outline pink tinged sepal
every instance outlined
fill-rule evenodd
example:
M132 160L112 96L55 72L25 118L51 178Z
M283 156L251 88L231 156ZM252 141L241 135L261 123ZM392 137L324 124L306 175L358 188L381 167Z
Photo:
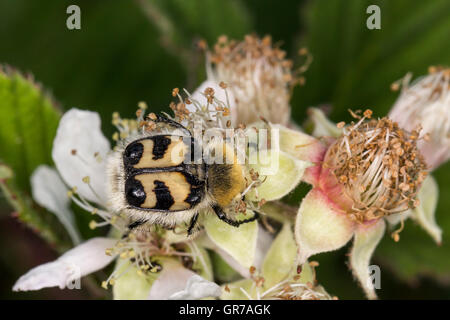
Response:
M337 138L341 136L343 132L342 128L338 128L336 124L329 120L321 109L317 108L309 108L308 113L309 117L313 123L314 128L312 134L313 136L318 138L325 137L330 137Z
M107 202L106 188L106 178L105 161L110 149L110 144L101 131L101 121L99 115L95 112L79 110L74 108L65 113L60 121L56 136L53 143L52 156L56 166L63 179L69 187L76 187L79 194L88 200L103 205ZM89 184L82 181L84 177L89 177Z
M339 182L335 175L328 167L322 166L320 173L320 177L318 181L316 186L320 188L329 199L341 209L345 211L350 211L353 206L353 201L347 194L344 188L343 184L339 183Z
M116 240L108 238L97 237L85 242L78 246L70 250L54 261L39 266L34 268L18 279L13 288L13 291L23 291L38 290L49 287L58 287L62 289L84 276L99 270L108 265L114 258L114 256L109 256L105 254L105 250L114 246Z
M70 209L70 200L67 195L67 189L56 170L45 165L40 165L33 173L31 177L31 184L33 199L40 205L56 215L59 220L63 225L65 227L71 238L73 243L77 245L81 242L81 238L76 226L73 213Z
M300 131L290 129L281 125L271 125L275 129L279 129L280 137L280 149L283 151L300 160L312 163L313 165L305 170L302 180L311 184L315 185L319 178L321 165L327 149L326 145L322 141Z
M297 264L303 264L311 256L319 253L337 250L342 247L352 238L355 228L355 224L320 190L315 188L309 192L302 202L296 218L295 231L295 237L298 248Z
M385 231L385 223L383 219L380 219L371 223L363 224L357 226L355 232L354 243L350 255L350 265L353 273L363 289L368 299L376 299L377 297L375 292L376 286L380 284L380 276L377 272L378 268L374 268L372 273L369 267L370 260L376 247L383 236Z

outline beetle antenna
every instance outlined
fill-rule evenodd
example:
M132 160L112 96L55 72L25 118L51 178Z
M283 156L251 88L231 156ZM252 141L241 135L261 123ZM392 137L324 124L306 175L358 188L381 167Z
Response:
M156 119L153 121L161 123L165 123L176 128L183 130L188 133L189 136L192 136L192 134L189 129L186 128L186 127L179 123L163 115L156 115Z

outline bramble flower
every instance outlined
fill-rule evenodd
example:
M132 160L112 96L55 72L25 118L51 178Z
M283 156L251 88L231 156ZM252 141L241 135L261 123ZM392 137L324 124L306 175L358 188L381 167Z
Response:
M402 212L415 205L415 200L418 188L423 181L426 175L425 171L426 165L416 146L418 132L414 131L410 135L398 127L397 124L386 118L378 120L364 121L366 117L370 118L371 114L366 111L367 115L354 125L347 128L342 136L330 145L325 156L320 175L321 187L347 213L350 219L363 223L392 214Z
M425 183L427 174L425 161L417 148L419 137L419 131L408 132L400 128L398 124L387 118L371 119L372 111L366 110L363 116L353 115L360 120L347 126L339 124L343 131L343 135L322 145L326 147L326 152L317 148L316 154L321 158L310 171L309 181L314 187L302 201L296 220L295 235L298 246L298 263L302 264L311 256L315 254L340 249L354 236L354 245L350 254L350 264L353 272L369 298L377 298L373 286L369 280L369 263L376 246L383 236L385 229L385 218L394 217L407 218L400 216L419 206L418 193L421 185ZM398 241L398 231L393 233L394 239ZM300 137L299 144L305 139Z
M412 131L422 128L420 137L417 141L417 147L427 163L428 171L431 172L439 166L447 161L449 152L450 102L449 84L450 82L449 69L430 67L429 75L418 79L411 86L409 82L412 74L407 74L402 80L393 83L392 90L398 90L402 84L402 91L394 106L389 113L389 117L398 123L400 127L407 131ZM421 225L437 243L441 244L442 231L435 221L435 212L437 205L439 189L437 184L432 176L428 175L418 193L419 205L399 214L392 214L386 217L391 228L410 217ZM318 108L310 108L308 112L313 125L313 136L324 140L330 137L338 138L342 134L345 125L343 122L336 124L327 119L322 110Z
M221 299L230 300L234 299L265 300L323 300L332 298L321 286L316 283L314 266L318 266L316 262L304 263L301 269L297 267L296 260L296 254L297 248L295 242L291 224L286 222L267 252L261 265L257 267L253 266L249 268L250 278L222 285L222 294Z
M58 171L46 166L38 167L32 177L33 194L37 202L55 214L67 217L72 216L67 199L71 200L80 207L103 221L92 220L90 228L111 227L109 237L98 237L89 240L68 251L55 261L44 264L31 270L17 281L13 289L17 291L38 290L42 288L56 286L63 288L76 279L101 269L117 259L116 270L103 282L102 287L123 282L126 277L130 278L131 273L143 279L146 284L151 283L150 279L158 283L163 282L163 286L174 289L165 296L158 290L157 298L167 298L172 294L182 289L196 273L186 268L186 263L194 266L202 276L212 280L212 273L208 257L204 249L199 247L193 242L177 245L165 236L166 230L153 229L147 233L127 233L128 217L109 211L106 192L106 180L105 163L109 153L109 143L100 130L100 119L97 113L73 109L65 113L60 122L53 147L52 156ZM151 286L147 286L146 291L135 290L131 298L152 298ZM70 234L78 234L72 219L67 219L66 227ZM124 287L119 285L118 289L114 289L115 298L128 298L119 290ZM172 275L164 278L169 268ZM183 257L184 264L180 262L178 257ZM176 286L170 284L177 278ZM176 274L183 275L176 278Z
M410 131L421 125L425 138L417 143L419 149L425 158L430 169L435 169L450 158L450 69L431 67L429 71L429 75L419 78L410 85L409 81L412 75L408 74L403 80L403 85L401 93L396 102L389 113L389 117L398 123L400 127ZM399 83L393 83L393 89L398 89Z
M212 282L213 278L211 263L206 247L213 248L231 264L241 270L260 264L272 238L255 221L236 228L228 225L207 212L202 212L198 222L205 230L198 239L186 237L187 223L174 226L171 231L154 225L129 232L130 218L123 213L112 210L108 192L108 182L107 165L109 157L114 154L107 139L101 133L99 115L94 112L71 109L62 116L53 145L52 156L57 170L44 166L39 167L32 176L33 195L38 203L59 216L76 243L79 239L68 199L84 210L91 213L94 218L89 225L92 229L102 227L111 228L107 237L91 239L70 250L55 261L36 267L20 278L14 286L15 291L34 290L54 286L65 287L70 281L101 269L116 260L114 272L101 284L106 289L112 285L115 299L180 299L214 297L220 294L217 285ZM247 168L249 176L246 199L236 203L234 209L238 219L244 219L264 202L279 199L292 190L299 182L309 163L297 159L279 150L274 149L268 151L279 163L276 174L280 174L281 181L265 175L267 162L257 162ZM204 104L189 95L183 99L176 88L172 94L180 99L178 104L171 104L176 120L184 123L189 129L194 130L194 123L200 124L202 130L213 128L220 131L231 128L229 106L216 98L213 89L207 88L203 94ZM151 115L145 116L146 105L141 103L134 119L122 119L117 113L113 114L113 123L119 131L112 136L118 145L136 136L141 132L166 129L156 127ZM186 104L192 105L196 112L187 111ZM242 276L250 276L245 271Z
M199 86L196 92L201 92L207 87L214 88L217 92L220 87L230 89L220 98L224 101L229 101L232 111L232 124L248 124L259 121L261 117L273 123L285 125L289 124L291 111L290 100L292 89L296 84L304 82L304 78L298 76L302 73L310 62L310 56L307 57L307 64L298 70L293 70L293 61L286 59L286 52L274 45L270 36L266 36L261 39L254 35L247 35L243 41L230 40L225 36L221 36L211 51L207 51L207 80ZM299 54L309 55L304 48ZM206 49L206 44L201 42L202 46Z

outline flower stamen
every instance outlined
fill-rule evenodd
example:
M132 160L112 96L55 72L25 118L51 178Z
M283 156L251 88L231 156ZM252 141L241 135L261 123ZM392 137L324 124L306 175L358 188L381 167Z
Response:
M410 139L411 135L398 127L397 123L385 118L377 120L369 120L372 114L371 110L366 110L361 118L357 113L353 113L359 120L356 124L352 124L344 130L343 136L333 143L330 147L325 158L326 168L328 168L342 187L345 195L351 202L346 208L350 217L359 222L364 222L379 218L385 215L404 211L413 206L417 191L425 176L426 165L424 160L417 149L416 140Z

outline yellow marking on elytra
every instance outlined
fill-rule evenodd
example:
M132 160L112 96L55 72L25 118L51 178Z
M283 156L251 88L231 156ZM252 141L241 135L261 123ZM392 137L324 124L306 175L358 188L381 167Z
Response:
M140 160L134 167L138 169L145 168L152 168L171 167L179 165L184 161L184 157L188 150L188 146L184 143L182 137L173 137L167 136L172 140L168 147L163 157L159 159L154 159L153 149L154 147L154 141L150 139L144 139L139 141L144 147L142 156Z
M183 174L179 172L161 172L159 173L149 173L137 175L136 174L135 179L141 182L146 194L145 202L141 206L141 208L148 208L150 209L155 207L157 203L156 193L154 192L155 186L155 181L162 181L168 189L175 203L168 209L172 211L179 210L185 210L190 208L190 204L185 201L190 193L190 185Z

